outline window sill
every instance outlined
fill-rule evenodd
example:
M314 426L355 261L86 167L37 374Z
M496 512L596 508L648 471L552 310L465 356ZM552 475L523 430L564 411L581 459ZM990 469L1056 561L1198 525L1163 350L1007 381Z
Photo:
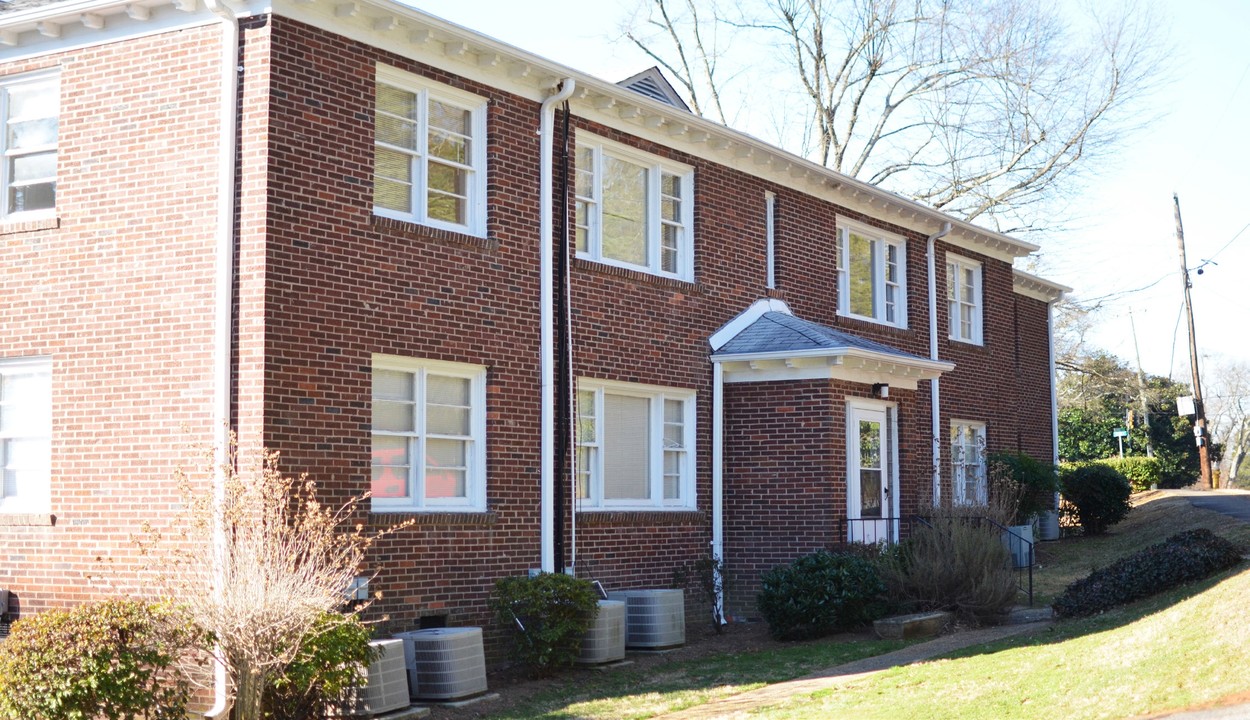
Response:
M0 527L7 526L29 526L50 527L56 525L56 516L49 513L12 513L0 512Z
M374 511L370 513L368 524L372 527L386 527L409 523L416 526L441 525L483 526L494 525L498 516L492 511L475 511L453 512L436 510L424 511L411 510L407 511L385 512Z
M658 275L642 270L626 268L608 264L585 258L578 257L573 260L573 269L622 278L636 282L683 291L692 294L704 294L705 290L699 283L672 277Z
M705 513L697 510L681 509L679 510L594 510L577 512L577 524L588 526L633 525L690 525L701 524L706 521Z
M60 228L60 217L46 217L45 218L22 220L0 222L0 235L7 234L13 234Z
M471 247L495 253L499 248L499 241L493 238L476 236L471 234L422 225L418 223L370 214L372 227L412 239L442 242Z

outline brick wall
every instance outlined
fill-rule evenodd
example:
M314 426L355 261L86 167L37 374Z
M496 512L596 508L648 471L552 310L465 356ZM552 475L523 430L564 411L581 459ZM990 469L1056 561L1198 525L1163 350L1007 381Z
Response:
M44 67L60 67L61 97L56 220L34 230L0 224L0 357L51 356L53 415L51 517L0 516L0 584L14 592L13 607L22 615L135 587L136 554L130 539L144 521L162 527L177 501L172 476L176 466L196 461L186 445L207 442L210 435L212 284L219 34L211 27L161 34L54 55L0 68L4 76Z
M243 442L280 449L288 472L308 471L332 497L345 498L370 486L371 360L374 353L478 364L487 367L487 513L424 513L380 543L369 562L385 599L375 607L395 629L442 618L450 623L491 625L484 604L495 579L539 566L538 103L282 17L246 22L241 55L235 418ZM54 356L54 527L0 527L9 554L0 575L30 607L85 598L82 578L98 551L126 560L125 535L172 503L169 472L182 458L183 423L203 442L209 420L217 30L204 28L102 46L38 62L63 66L60 228L3 233L6 272L3 278L4 357L46 353ZM577 515L577 566L614 589L687 583L690 606L702 612L689 576L711 541L711 375L707 337L755 300L769 295L787 300L799 316L927 356L925 236L574 116L574 127L695 167L695 282L673 281L581 260L572 262L574 366L579 377L679 387L697 392L697 507L685 512L588 512ZM869 394L866 385L827 381L734 386L727 391L727 555L747 579L773 563L828 543L828 520L845 512L845 400ZM487 98L487 238L477 238L376 217L371 212L374 72L378 61ZM985 263L986 345L980 348L942 341L942 357L960 365L943 383L943 416L986 420L994 444L1050 442L1046 413L1019 422L1017 408L1041 408L1035 335L1046 306L1013 295L1009 264L960 250ZM891 328L836 316L834 230L839 214L876 226L907 239L908 328ZM904 513L928 496L931 469L928 383L915 392L896 390ZM765 288L764 192L776 192L777 290ZM380 527L400 517L362 514L361 520ZM936 308L945 339L945 301ZM1033 335L1017 347L1016 327Z

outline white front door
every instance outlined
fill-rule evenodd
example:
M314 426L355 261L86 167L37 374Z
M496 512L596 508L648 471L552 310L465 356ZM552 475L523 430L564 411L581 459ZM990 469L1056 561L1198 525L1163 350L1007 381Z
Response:
M848 540L854 542L896 542L893 505L894 473L894 456L891 438L890 414L888 408L851 405L848 412L848 477L847 496Z

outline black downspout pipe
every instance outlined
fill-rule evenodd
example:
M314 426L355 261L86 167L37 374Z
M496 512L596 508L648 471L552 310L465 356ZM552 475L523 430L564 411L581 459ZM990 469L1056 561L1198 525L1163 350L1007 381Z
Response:
M570 367L571 345L569 322L569 233L568 210L570 152L570 126L569 103L564 101L562 111L562 139L560 163L559 202L555 205L558 209L561 242L556 244L555 273L555 324L557 361L555 371L555 451L554 474L554 551L556 572L563 573L565 569L565 519L570 445L571 413L571 386Z

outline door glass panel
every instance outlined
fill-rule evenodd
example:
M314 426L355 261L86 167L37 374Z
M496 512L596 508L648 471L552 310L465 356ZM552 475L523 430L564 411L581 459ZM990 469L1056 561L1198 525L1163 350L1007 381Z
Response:
M860 466L859 470L860 490L860 517L882 517L882 470L881 423L877 421L859 420L859 434Z

